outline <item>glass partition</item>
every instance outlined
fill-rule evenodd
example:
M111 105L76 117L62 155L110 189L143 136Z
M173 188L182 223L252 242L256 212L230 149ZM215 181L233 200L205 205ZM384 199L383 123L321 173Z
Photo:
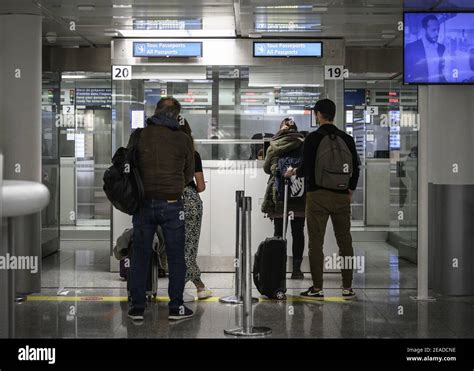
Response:
M60 77L57 73L43 72L42 91L42 182L48 188L50 195L50 201L47 207L41 212L42 232L42 253L43 257L51 254L55 252L59 249L59 191L60 179L58 135L57 118L60 105Z
M102 177L105 170L109 165L111 157L111 109L112 99L110 74L104 73L74 73L70 72L62 74L61 89L61 118L60 145L62 181L62 186L61 224L72 226L105 227L110 225L110 204L102 190Z

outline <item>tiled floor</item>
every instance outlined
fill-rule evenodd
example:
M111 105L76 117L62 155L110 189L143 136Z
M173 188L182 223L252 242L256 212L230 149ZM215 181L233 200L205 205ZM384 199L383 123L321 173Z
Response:
M42 274L42 292L31 299L16 305L16 337L103 338L126 338L145 337L168 338L216 338L225 337L223 330L239 326L242 307L218 303L217 297L233 294L234 275L230 273L203 273L203 280L214 291L214 298L209 301L196 302L189 305L196 313L196 317L176 323L168 322L166 295L167 279L159 279L159 300L148 304L144 324L138 325L127 319L126 284L114 273L108 272L108 245L102 241L63 242L61 252L44 260ZM415 302L409 297L416 294L416 267L412 264L398 259L397 250L384 243L368 243L357 243L355 247L357 253L366 256L365 273L354 273L354 283L358 296L356 300L345 302L340 298L340 275L333 273L324 275L327 301L321 302L300 299L299 293L311 285L309 273L304 281L288 280L288 301L280 302L265 300L253 305L254 325L272 328L272 337L317 338L427 338L474 337L474 297L439 297L433 302ZM187 292L194 294L193 286L187 285ZM254 296L260 295L254 290Z

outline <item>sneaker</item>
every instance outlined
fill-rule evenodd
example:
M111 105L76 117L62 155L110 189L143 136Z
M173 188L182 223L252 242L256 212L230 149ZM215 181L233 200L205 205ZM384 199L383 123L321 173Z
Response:
M199 300L205 299L211 297L212 297L213 294L211 290L210 290L206 287L202 290L198 290L197 292L197 296Z
M343 289L342 292L342 297L345 299L351 299L357 296L356 295L356 294L352 288L348 288L350 289Z
M143 309L139 309L131 308L128 312L128 317L135 321L143 321L144 319L144 311Z
M301 293L300 295L304 297L309 297L314 298L319 300L323 300L324 298L324 292L321 288L321 290L315 290L314 287L310 287L307 291Z
M168 319L173 320L180 320L192 317L194 314L194 312L185 306L183 305L178 308L169 310L169 314Z
M188 303L193 302L195 301L195 297L194 296L189 294L185 292L183 294L183 302Z

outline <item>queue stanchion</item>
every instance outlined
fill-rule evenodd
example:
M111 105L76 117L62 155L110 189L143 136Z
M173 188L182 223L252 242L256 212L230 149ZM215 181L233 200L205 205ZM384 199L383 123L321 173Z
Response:
M227 304L243 304L242 295L242 265L243 267L241 234L242 228L242 201L245 192L242 190L238 190L235 197L236 203L236 251L234 263L235 267L235 294L233 295L219 298L219 302ZM253 302L258 302L258 298L252 298Z
M252 295L251 248L251 213L252 209L251 205L252 201L251 197L244 197L242 200L242 227L241 232L242 236L243 268L242 284L243 296L243 302L241 320L242 318L242 326L234 329L224 330L225 335L244 337L262 337L270 335L272 331L267 327L257 327L253 326Z

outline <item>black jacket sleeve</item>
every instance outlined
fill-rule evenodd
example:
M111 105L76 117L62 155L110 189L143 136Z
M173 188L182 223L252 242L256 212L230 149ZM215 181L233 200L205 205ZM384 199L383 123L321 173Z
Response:
M347 135L346 139L347 137L348 146L352 154L353 170L352 176L349 182L349 189L353 191L355 191L357 187L358 181L360 174L360 166L361 164L359 156L357 152L357 151L354 139L351 136Z
M298 177L311 176L314 171L315 167L316 153L316 143L313 137L313 133L305 139L303 146L303 157L302 162L298 168L296 173Z

